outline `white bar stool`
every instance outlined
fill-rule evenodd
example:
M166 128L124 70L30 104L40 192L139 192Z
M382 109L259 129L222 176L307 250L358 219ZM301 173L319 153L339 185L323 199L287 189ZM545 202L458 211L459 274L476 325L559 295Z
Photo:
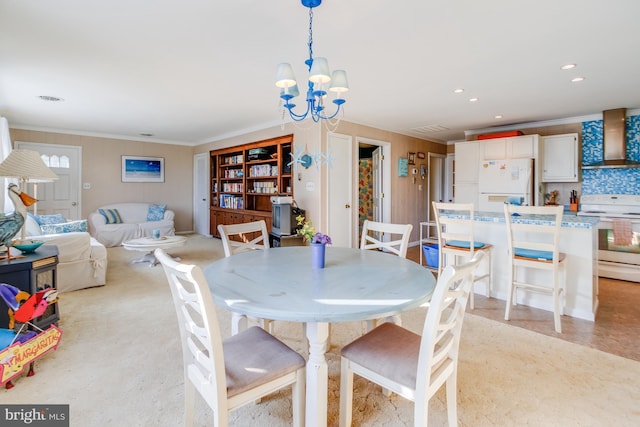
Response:
M517 304L517 292L519 288L530 291L553 295L555 332L561 333L561 316L563 312L565 293L564 289L566 281L565 254L559 252L559 241L563 210L563 206L518 206L505 204L504 209L507 230L509 259L511 264L509 271L509 287L505 313L505 320L509 320L511 307ZM518 267L550 271L552 275L551 285L548 281L535 284L519 280ZM558 277L562 272L562 280Z
M486 281L486 297L491 298L492 276L492 268L491 255L493 246L489 244L475 240L474 233L474 204L432 202L438 236L439 253L438 272L439 276L448 263L448 256L454 256L453 265L457 264L458 256L467 261L472 258L475 252L480 251L484 252L487 265L486 272L474 275L474 283L481 281ZM470 308L474 310L474 288L473 286L469 300ZM440 214L446 212L445 216Z

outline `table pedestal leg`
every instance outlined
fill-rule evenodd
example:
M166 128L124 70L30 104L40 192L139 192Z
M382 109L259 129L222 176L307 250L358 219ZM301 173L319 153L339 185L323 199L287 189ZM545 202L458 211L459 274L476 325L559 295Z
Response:
M148 262L150 267L156 266L159 263L155 257L154 252L150 251L140 258L139 258L132 260L132 263L141 263ZM178 262L182 260L178 257L171 257Z
M328 367L325 354L327 348L328 330L328 323L322 323L310 322L306 324L306 331L309 344L309 357L306 370L306 427L312 427L327 426L328 379Z
M248 326L247 316L234 312L232 312L231 329L231 335L235 335L242 331L246 330Z

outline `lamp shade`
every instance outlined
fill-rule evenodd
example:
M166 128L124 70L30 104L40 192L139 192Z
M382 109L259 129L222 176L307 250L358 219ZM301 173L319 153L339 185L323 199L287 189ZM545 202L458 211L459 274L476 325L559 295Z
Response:
M335 70L332 75L330 88L329 89L330 91L339 93L343 92L347 92L349 89L346 72L345 70Z
M329 68L327 59L323 57L318 57L313 59L312 66L311 65L309 80L314 83L319 83L321 84L329 82L331 80Z
M280 63L277 68L276 77L276 86L280 88L292 87L292 86L296 85L296 81L291 65L288 63Z
M18 149L14 149L9 155L0 165L0 177L11 177L18 178L24 182L44 182L58 179L58 176L49 169L42 160L38 152L32 150Z

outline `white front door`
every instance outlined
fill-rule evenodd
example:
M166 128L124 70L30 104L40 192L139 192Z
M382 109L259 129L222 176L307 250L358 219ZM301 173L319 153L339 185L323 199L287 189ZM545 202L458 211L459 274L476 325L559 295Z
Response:
M384 222L383 207L383 197L384 193L383 188L384 177L383 172L383 163L382 147L379 147L373 151L372 156L373 199L373 221L380 222Z
M59 213L69 220L81 219L81 171L82 149L78 146L34 143L15 141L15 149L26 149L35 151L46 158L45 163L59 178L52 182L28 184L27 193L38 199L37 203L33 208L34 213L41 214L50 214Z
M331 237L333 246L346 247L352 247L352 238L354 217L352 203L353 174L353 145L351 136L329 133L327 139L328 152L332 158L331 167L327 167L328 233Z
M194 231L200 235L211 236L210 225L210 217L208 185L209 179L209 153L201 153L194 156Z

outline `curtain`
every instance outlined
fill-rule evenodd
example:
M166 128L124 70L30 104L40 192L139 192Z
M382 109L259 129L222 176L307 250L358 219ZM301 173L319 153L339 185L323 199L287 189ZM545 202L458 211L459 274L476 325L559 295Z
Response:
M0 163L5 160L7 156L11 153L12 147L8 122L5 117L0 117ZM11 183L16 181L12 179L0 178L0 212L6 212L9 210L13 210L13 204L8 197L6 189L10 181Z

